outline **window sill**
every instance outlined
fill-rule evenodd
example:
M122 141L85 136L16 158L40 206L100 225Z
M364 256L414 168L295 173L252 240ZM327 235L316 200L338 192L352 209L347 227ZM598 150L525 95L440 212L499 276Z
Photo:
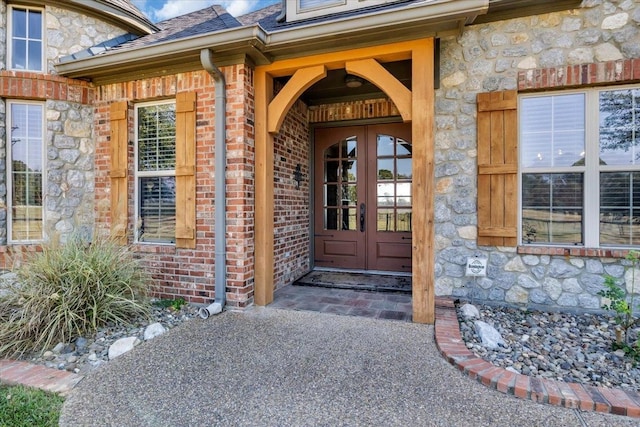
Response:
M572 247L573 248L561 247L529 246L517 246L517 254L532 255L568 256L579 257L619 258L625 258L631 249L590 248Z

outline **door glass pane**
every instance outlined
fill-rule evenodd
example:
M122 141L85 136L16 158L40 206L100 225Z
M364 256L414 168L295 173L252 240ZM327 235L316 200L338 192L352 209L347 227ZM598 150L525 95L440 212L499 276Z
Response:
M338 213L339 209L335 208L324 208L325 215L324 228L327 230L338 230Z
M566 243L577 244L582 243L582 229L583 173L543 173L539 174L522 174L522 232L523 240L527 243Z
M401 231L408 232L412 231L412 225L411 218L412 214L411 209L397 209L397 231Z
M357 197L357 139L353 136L336 143L325 149L323 154L324 162L324 226L326 230L356 230L356 207L358 202Z
M395 185L392 183L377 183L377 195L378 203L377 201L378 206L394 206L395 189Z
M327 161L325 164L325 181L328 182L336 182L338 181L338 177L339 163L338 161Z
M396 150L396 154L399 156L411 156L412 154L412 147L411 143L404 140L400 138L397 139Z
M411 194L412 164L412 147L410 143L402 139L387 135L378 134L377 139L377 201L377 231L411 231L410 221L412 201Z
M335 144L325 149L324 154L324 158L327 159L336 159L340 158L340 146L339 144Z
M401 207L412 207L411 187L411 183L404 182L396 183L396 206Z
M344 141L343 146L346 150L343 156L343 157L350 158L356 158L357 156L357 141L356 137L350 137Z
M385 209L378 208L377 213L377 231L395 231L395 226L394 209L383 208Z
M357 230L357 219L356 215L357 209L355 208L344 208L340 211L342 211L342 230L348 230L353 231Z
M392 136L386 135L377 135L377 156L392 156L395 154L394 150L395 140Z
M630 90L606 91L601 92L599 97L600 133L600 165L635 165L640 163L640 150L638 146L640 139L640 89L628 89Z
M355 206L357 203L357 189L356 185L346 184L342 184L342 200L341 206Z
M412 163L411 158L400 158L396 160L397 164L397 174L396 179L412 179Z
M637 245L640 240L640 172L608 172L600 174L600 240L602 244L625 245Z
M342 161L342 180L345 181L353 182L357 181L357 160L352 160L350 161Z
M393 159L384 158L386 159L378 159L378 181L389 180L393 180L395 171L394 168Z
M338 206L339 195L338 192L338 185L332 184L325 184L325 206Z

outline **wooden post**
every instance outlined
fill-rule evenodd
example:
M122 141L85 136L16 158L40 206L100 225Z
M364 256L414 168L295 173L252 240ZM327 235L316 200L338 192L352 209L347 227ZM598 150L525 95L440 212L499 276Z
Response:
M434 154L435 150L434 121L435 112L434 75L434 39L426 39L412 50L412 132L413 154L413 184L412 281L413 321L419 323L435 323L435 262L434 239L434 195L435 191L434 174Z
M273 97L273 79L266 71L257 69L255 73L255 203L255 283L254 300L256 305L267 305L273 301L274 285L274 179L274 143L272 135L267 131L268 116L268 105Z

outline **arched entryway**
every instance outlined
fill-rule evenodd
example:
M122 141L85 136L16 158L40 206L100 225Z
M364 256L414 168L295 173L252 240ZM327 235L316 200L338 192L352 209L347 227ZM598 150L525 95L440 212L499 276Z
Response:
M255 189L256 198L255 231L255 303L264 306L273 300L273 257L274 241L273 230L274 134L278 133L288 110L304 91L326 76L327 70L346 69L348 73L362 77L378 86L394 103L404 122L411 122L413 166L412 196L413 200L412 231L412 283L413 321L423 323L433 323L435 310L434 301L434 274L433 243L434 237L433 210L434 134L433 130L434 114L434 40L430 38L406 42L329 53L275 62L269 65L256 67L255 74L256 120ZM410 91L380 64L400 60L411 60L412 87ZM285 76L292 76L277 96L273 97L273 79Z

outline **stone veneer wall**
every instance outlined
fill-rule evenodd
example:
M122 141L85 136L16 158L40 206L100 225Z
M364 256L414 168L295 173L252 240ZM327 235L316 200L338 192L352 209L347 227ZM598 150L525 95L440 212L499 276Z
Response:
M436 232L436 295L449 295L496 303L570 310L600 310L601 301L597 293L603 286L603 274L610 274L631 291L630 271L623 251L529 247L512 248L496 247L477 247L476 242L476 169L477 163L476 140L476 95L481 92L531 88L548 89L557 86L551 79L546 83L534 80L571 66L588 64L585 69L606 70L602 63L640 58L640 1L624 0L619 1L585 0L580 9L467 27L461 36L442 39L440 88L436 93L436 174L435 218ZM488 257L488 277L475 280L465 277L465 261L470 256ZM608 78L603 70L601 79L595 71L585 82L591 84L626 80ZM571 80L565 85L576 87L582 80ZM633 75L629 73L627 82L633 82Z
M274 288L289 284L310 270L310 236L309 231L310 211L310 138L307 107L300 99L292 106L283 123L282 129L274 139L274 196L275 200L274 213ZM293 177L297 164L301 166L302 179L299 188Z
M102 21L96 18L58 7L47 5L45 9L47 73L56 74L54 65L60 57L81 51L126 33L123 29Z

